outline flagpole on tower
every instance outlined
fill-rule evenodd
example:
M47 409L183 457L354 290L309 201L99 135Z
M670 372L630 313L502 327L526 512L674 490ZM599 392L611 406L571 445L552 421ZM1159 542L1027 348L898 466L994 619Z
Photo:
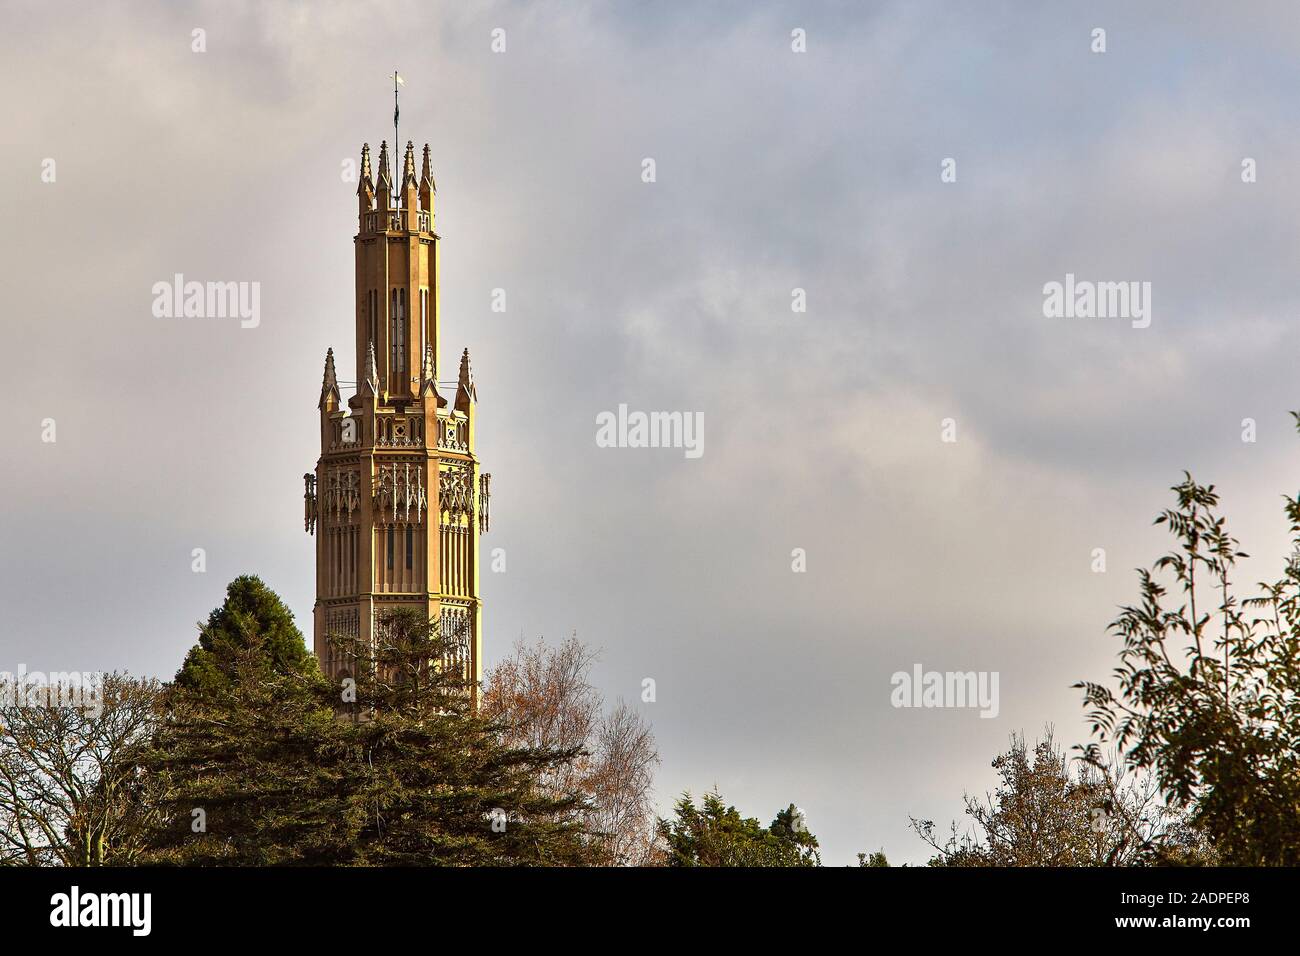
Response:
M395 70L393 74L394 82L394 139L393 152L395 169L396 158L400 153L400 143L398 133L399 121L398 88L404 82L399 72ZM394 208L399 208L400 187L398 187L399 177L395 174L393 178L394 190Z

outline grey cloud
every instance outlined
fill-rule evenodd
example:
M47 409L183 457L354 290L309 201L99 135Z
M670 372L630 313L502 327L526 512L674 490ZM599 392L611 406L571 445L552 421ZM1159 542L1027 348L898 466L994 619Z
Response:
M484 573L490 659L520 636L578 634L605 649L599 677L607 694L638 702L641 678L657 678L659 701L645 707L663 749L660 799L717 784L748 813L767 818L791 800L804 808L832 863L883 845L893 861L924 860L906 815L952 818L1010 732L1054 721L1062 738L1084 737L1073 681L1110 669L1106 621L1135 590L1126 568L1150 561L1165 542L1146 525L1184 466L1219 482L1252 554L1284 553L1278 502L1298 450L1287 419L1295 329L1297 31L1286 4L1260 4L1240 19L1206 4L1099 5L1080 11L1015 4L724 5L689 15L646 5L495 5L438 13L422 4L21 8L0 42L7 386L0 595L8 612L0 665L122 667L169 676L232 576L257 571L307 620L313 598L312 548L300 525L300 476L315 461L315 395L327 345L349 370L355 203L340 164L391 133L390 70L405 74L402 136L432 143L443 246L444 367L468 344L481 386L481 454L494 476L494 528L485 545L508 549L508 573ZM1153 327L1043 319L1041 285L1067 273L1154 283ZM149 287L173 274L262 282L262 326L153 319ZM912 666L1001 672L1001 715L892 710L888 675ZM704 412L707 454L597 449L594 416L619 405ZM1110 53L1087 53L1091 26L1108 28ZM492 56L487 31L506 27L510 52ZM789 53L791 27L809 30L809 54ZM1241 157L1258 158L1260 182L1239 183ZM58 419L58 445L39 444L39 422ZM939 183L939 161L958 158L958 183ZM208 53L188 52L192 27L208 29ZM1245 416L1261 422L1256 446L1238 440ZM1096 546L1108 548L1108 575L1087 571ZM191 548L208 549L208 574L190 573ZM943 417L958 420L958 444L938 442ZM58 184L38 180L45 156L58 159ZM809 572L790 573L793 547L807 548ZM793 287L808 289L808 313L789 311ZM658 183L639 182L644 156L658 160ZM494 287L508 289L509 312L489 310Z

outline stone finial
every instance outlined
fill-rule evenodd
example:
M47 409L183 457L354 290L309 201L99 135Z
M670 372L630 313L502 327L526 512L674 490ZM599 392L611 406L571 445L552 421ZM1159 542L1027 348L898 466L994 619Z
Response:
M379 160L379 178L378 182L381 187L386 185L391 187L391 177L389 163L388 149L386 140L381 142L381 146Z
M364 143L362 149L358 191L359 193L368 188L373 192L373 178L371 164L370 149L368 143Z
M413 142L408 141L404 157L403 176L402 184L403 188L417 188L415 166L415 162Z
M431 153L429 144L425 144L423 148L423 153L421 177L421 188L427 185L431 192L436 192L436 187L431 170Z
M324 409L331 397L335 408L342 402L338 386L332 348L327 350L320 400L318 408Z
M376 395L379 389L379 383L374 343L373 339L368 341L365 366L365 376L363 382L363 394Z
M477 401L476 386L473 379L470 362L469 352L467 348L463 352L460 364L456 402L456 408L462 409L469 404Z

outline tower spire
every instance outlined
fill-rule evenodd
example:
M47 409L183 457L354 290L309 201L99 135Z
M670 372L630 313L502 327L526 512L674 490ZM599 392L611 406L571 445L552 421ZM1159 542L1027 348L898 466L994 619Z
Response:
M365 228L365 214L375 209L375 189L372 174L369 144L363 144L361 159L361 167L357 192L362 227Z
M320 457L305 483L304 516L308 530L316 529L316 602L313 612L313 645L323 672L338 680L356 664L347 653L348 640L375 640L393 613L414 608L427 620L437 620L448 645L435 665L465 677L474 706L482 674L482 611L479 568L481 534L486 532L489 491L476 451L477 395L467 349L462 356L458 378L440 350L440 237L433 231L434 185L430 149L400 139L400 76L394 72L394 140L362 148L356 189L361 215L352 244L355 264L352 335L345 351L352 359L351 374L337 368L333 351L326 353L319 413ZM340 373L357 381L345 404L339 399ZM438 373L451 384L439 386Z
M330 410L339 406L341 402L341 397L338 386L332 348L327 350L320 401L317 408L326 409L328 404Z
M378 180L376 184L376 190L382 206L387 206L393 197L392 179L390 175L388 149L386 141L382 141L380 151Z
M436 192L436 188L431 171L430 145L425 144L423 148L423 155L419 191L421 208L430 213L432 224L433 197Z
M418 212L420 201L416 176L415 160L413 143L408 140L404 156L403 171L399 199L399 208L405 211L406 228L416 230L420 228Z
M414 155L413 142L408 141L406 148L404 159L403 180L402 184L403 190L409 186L413 188L417 187L415 168L415 160Z
M370 150L369 144L364 142L361 155L361 170L359 179L358 194L361 194L368 187L373 193L373 185Z
M367 348L365 370L365 377L363 381L363 394L378 394L379 384L374 342L372 338L368 343Z
M473 379L470 362L469 351L467 347L463 352L460 363L456 401L455 407L459 410L465 410L472 403L477 402L476 387Z

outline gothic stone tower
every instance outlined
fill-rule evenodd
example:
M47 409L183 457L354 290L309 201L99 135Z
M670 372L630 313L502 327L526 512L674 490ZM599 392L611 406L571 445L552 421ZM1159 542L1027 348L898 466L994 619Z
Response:
M359 188L359 231L355 238L355 347L357 392L343 409L332 349L327 353L320 402L321 454L314 474L305 475L305 525L316 536L317 598L314 610L314 648L324 672L336 677L345 665L332 650L331 635L373 636L388 612L409 607L437 620L454 648L444 665L461 667L476 681L481 678L481 610L478 563L480 533L487 531L490 475L481 473L475 450L476 391L466 349L461 358L453 402L439 394L439 238L434 231L434 187L427 144L418 182L412 143L407 143L399 189L393 189L386 143L381 146L377 181L372 179L369 145L363 146Z

